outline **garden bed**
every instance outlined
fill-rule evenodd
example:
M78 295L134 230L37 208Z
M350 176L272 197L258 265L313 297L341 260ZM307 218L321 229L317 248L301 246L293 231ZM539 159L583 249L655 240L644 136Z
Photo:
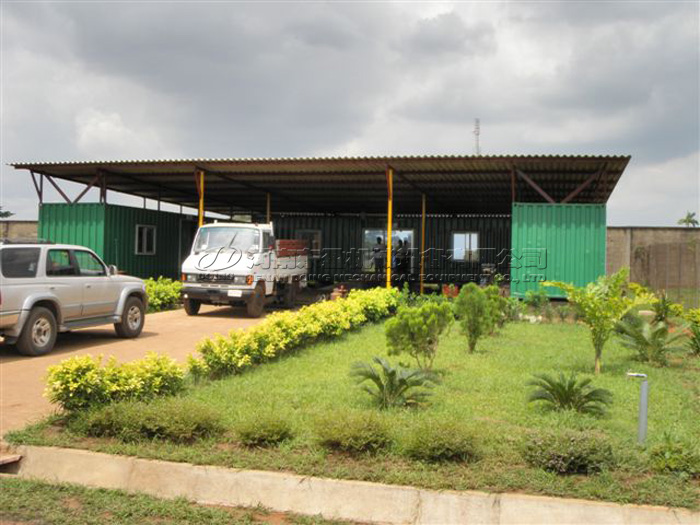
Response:
M151 458L234 467L288 471L306 475L365 480L438 489L522 492L614 501L696 508L700 505L700 481L684 475L658 473L649 467L647 454L635 445L640 383L625 377L628 371L648 373L650 385L649 445L661 442L665 431L690 441L700 435L700 361L680 354L672 357L669 367L660 368L634 361L631 352L611 341L606 348L603 374L594 378L594 385L611 390L614 400L607 415L600 418L568 412L552 412L527 403L528 383L534 373L578 372L584 376L592 371L592 351L589 332L584 326L566 323L538 324L514 323L505 326L498 335L481 340L477 353L467 354L465 339L454 325L441 342L434 367L443 376L427 408L377 410L348 374L352 363L386 355L384 329L380 324L366 326L341 338L317 343L274 361L221 380L204 383L186 391L183 402L199 402L221 415L225 433L181 444L157 440L126 443L110 438L87 438L66 428L58 417L5 437L13 443L66 446ZM604 434L613 446L618 466L597 474L560 476L528 465L523 458L522 445L531 433L550 429L585 429ZM431 463L409 459L403 452L415 428L434 422L456 422L470 430L478 453L476 461ZM320 420L342 419L349 414L378 418L389 430L391 444L375 454L352 455L328 451L318 443L317 429ZM292 436L277 447L244 447L235 430L244 422L271 415L288 423Z

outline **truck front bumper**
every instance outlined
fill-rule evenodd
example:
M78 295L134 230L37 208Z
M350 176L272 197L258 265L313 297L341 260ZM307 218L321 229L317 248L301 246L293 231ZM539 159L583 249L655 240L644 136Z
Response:
M183 285L181 292L183 299L191 299L200 301L211 304L228 304L238 302L245 302L254 294L254 289L230 288L207 288Z

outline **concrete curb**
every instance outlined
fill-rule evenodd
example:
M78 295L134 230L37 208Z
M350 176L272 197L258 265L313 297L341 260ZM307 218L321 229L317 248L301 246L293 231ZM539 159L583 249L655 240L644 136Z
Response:
M326 479L284 473L223 468L110 455L83 450L51 447L21 446L10 449L23 457L17 471L19 477L144 493L163 498L183 497L197 503L249 507L260 505L275 511L322 516L326 518L392 524L437 524L540 525L549 523L584 525L633 525L648 524L699 525L700 513L681 509L618 504L515 494L491 494L473 491L436 491L358 481Z

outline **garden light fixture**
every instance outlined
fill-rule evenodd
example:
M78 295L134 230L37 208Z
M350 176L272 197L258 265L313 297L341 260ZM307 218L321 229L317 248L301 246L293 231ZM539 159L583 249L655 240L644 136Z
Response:
M637 441L639 445L643 445L645 441L647 432L648 397L649 387L646 374L628 372L626 376L644 379L643 380L640 389L639 419L638 424L638 432Z

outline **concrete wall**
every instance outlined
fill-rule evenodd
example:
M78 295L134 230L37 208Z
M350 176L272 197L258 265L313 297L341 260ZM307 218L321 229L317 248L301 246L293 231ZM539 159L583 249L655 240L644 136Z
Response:
M675 244L700 245L700 228L674 227L607 227L607 274L614 273L624 266L635 267L635 253L638 259L640 252L639 248L648 248L652 245L670 245Z
M0 223L0 238L16 239L17 238L36 238L38 229L38 221L20 220L2 220Z

